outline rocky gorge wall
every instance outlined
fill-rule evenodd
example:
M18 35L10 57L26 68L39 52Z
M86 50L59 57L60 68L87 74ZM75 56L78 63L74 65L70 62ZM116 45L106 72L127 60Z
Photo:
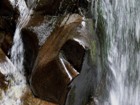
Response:
M94 31L94 22L90 12L90 8L91 1L81 0L37 0L25 0L27 7L32 10L29 21L26 26L21 29L21 36L23 44L24 50L24 56L23 60L24 72L27 87L23 93L21 97L19 97L20 103L17 105L81 105L94 105L94 97L96 93L96 89L100 80L99 74L99 70L98 63L100 63L100 59L97 57L100 55L98 42L97 41L97 37ZM15 0L13 5L10 0L1 0L0 3L0 66L0 85L1 91L7 91L11 84L12 78L9 82L8 77L9 77L8 70L9 69L5 69L5 66L10 65L10 68L15 68L13 63L11 61L11 53L10 53L13 43L13 39L17 24L20 13L16 4L19 0ZM3 63L6 63L4 67L3 68Z

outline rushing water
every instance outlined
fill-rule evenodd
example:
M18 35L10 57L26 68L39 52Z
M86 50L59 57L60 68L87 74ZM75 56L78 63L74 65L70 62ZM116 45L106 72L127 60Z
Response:
M101 105L140 105L140 0L99 0L99 9L98 14L101 14L98 16L102 16L104 21L106 36L105 37L105 44L107 48L106 52L107 56L106 63L109 68L107 71L107 89L109 93L108 99L104 101Z
M13 46L11 50L11 61L7 58L6 57L7 62L5 63L1 63L1 67L6 71L1 71L3 74L7 75L7 80L10 81L7 91L2 93L2 99L0 101L0 105L21 105L22 103L22 101L20 100L22 96L28 87L26 83L26 80L24 75L23 60L24 50L22 41L21 36L21 30L28 22L30 18L30 15L32 12L33 11L28 9L24 0L18 0L16 3L15 0L11 0L11 4L16 7L18 7L20 14L17 24L14 37L14 41Z

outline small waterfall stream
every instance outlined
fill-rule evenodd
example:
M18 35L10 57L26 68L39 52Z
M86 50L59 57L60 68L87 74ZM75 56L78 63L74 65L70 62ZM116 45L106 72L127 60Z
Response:
M107 47L107 56L106 63L109 68L107 71L107 88L109 96L107 100L103 101L105 102L98 105L140 105L140 40L140 5L140 0L99 0L99 4L100 12L98 10L98 14L103 17L104 22L105 26L105 30L106 34L105 39L105 44Z
M24 75L23 58L24 54L24 50L22 41L21 36L21 30L28 22L30 18L30 15L32 12L33 11L28 9L24 0L19 0L16 2L13 0L11 0L11 4L17 7L18 7L20 15L18 19L17 25L16 28L14 37L14 41L13 46L11 50L11 58L12 64L8 58L7 57L7 61L10 63L2 64L1 67L5 68L6 71L1 72L8 76L7 77L7 78L10 83L7 91L2 93L2 99L0 101L0 105L22 105L21 99L22 95L27 91L25 90L29 88L28 87L26 83L26 80Z
M91 6L92 8L91 12L95 12L94 16L96 21L95 23L95 27L99 25L98 22L103 21L105 27L101 27L105 30L103 38L105 38L103 43L105 47L103 52L105 56L103 64L107 67L106 72L107 72L106 77L106 82L107 94L105 98L101 101L97 99L95 103L98 105L140 105L140 47L140 0L92 0ZM7 62L0 63L0 69L3 74L7 76L6 80L7 79L9 83L8 90L2 92L2 96L0 98L0 105L22 105L22 101L21 98L28 88L25 77L23 64L24 56L24 48L21 36L21 30L26 26L30 19L30 17L33 12L32 8L35 6L35 0L31 0L27 1L27 6L24 0L9 0L13 6L18 8L20 15L17 23L13 43L14 41L11 51L11 62L8 57L5 58ZM40 35L38 38L42 42L38 44L41 45L52 31L52 26L49 24L54 23L55 25L56 19L52 17L52 20L48 22L49 21L45 21L39 26L33 27L34 32ZM84 85L77 80L76 84L78 88L77 89L76 98L75 104L78 104L85 99L80 98L82 93L87 93L87 91L80 91L85 89L88 85ZM82 77L78 77L86 84L87 80L93 81L95 79L90 78L93 73L88 73L86 78L84 82ZM101 16L103 20L99 20ZM81 100L78 103L77 99ZM84 22L83 26L86 24ZM42 36L45 34L47 36ZM91 0L86 0L89 1ZM85 73L84 74L85 77Z

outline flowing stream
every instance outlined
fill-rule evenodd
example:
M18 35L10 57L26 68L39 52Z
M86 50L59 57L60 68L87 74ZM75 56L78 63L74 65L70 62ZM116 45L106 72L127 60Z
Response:
M24 0L19 0L15 2L15 0L11 0L11 4L14 6L18 7L18 8L20 15L18 19L17 25L16 28L14 37L14 41L13 46L11 50L11 61L7 58L6 57L7 62L6 63L2 63L1 66L6 71L0 71L4 74L7 75L7 80L10 81L7 91L2 93L2 99L0 101L0 105L22 105L21 96L25 93L28 88L24 74L23 59L24 54L24 50L22 41L21 36L21 29L26 26L30 18L30 14L32 13L32 10L27 8L26 4Z
M140 105L140 0L98 0L99 2L98 16L102 16L104 21L105 29L105 40L106 52L105 52L107 57L105 61L107 65L109 68L107 71L107 82L108 98L103 103L98 105Z

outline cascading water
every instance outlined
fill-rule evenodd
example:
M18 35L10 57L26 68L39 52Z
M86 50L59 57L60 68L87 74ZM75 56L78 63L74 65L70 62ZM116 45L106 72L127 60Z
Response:
M22 96L26 91L27 88L28 90L28 87L26 83L26 80L24 75L23 60L24 50L22 41L21 36L21 30L28 22L30 18L30 15L32 12L31 8L30 10L28 9L24 0L19 0L16 2L13 0L11 0L11 4L18 7L20 15L18 20L16 28L14 37L14 41L13 46L11 50L11 60L13 63L13 65L7 57L7 61L10 62L5 64L4 63L0 66L2 67L6 70L4 71L0 71L4 74L7 75L7 80L11 82L10 83L7 91L2 93L2 99L0 101L0 105L20 105L22 104L21 100L20 100Z
M99 0L98 7L99 5L98 9L101 11L98 11L99 16L102 16L103 18L104 23L105 27L105 43L107 50L106 54L107 58L105 61L107 65L109 68L107 71L107 80L108 84L107 85L108 95L108 100L104 101L103 103L98 105L140 105L140 41L139 43L140 35L140 0Z

